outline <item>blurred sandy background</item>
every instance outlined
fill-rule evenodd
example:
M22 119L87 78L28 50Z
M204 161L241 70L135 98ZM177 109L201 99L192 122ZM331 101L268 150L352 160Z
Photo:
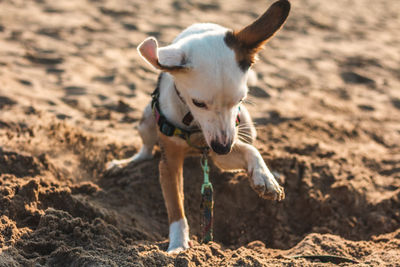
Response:
M235 29L248 24L264 11L273 1L172 0L156 1L121 0L35 0L1 0L0 8L0 266L192 266L196 265L237 266L321 266L319 260L293 259L294 255L330 254L345 257L366 265L399 264L400 255L400 0L340 0L336 1L292 0L292 10L286 25L266 47L254 69L258 74L258 85L251 88L248 107L257 125L259 135L256 145L271 168L280 175L287 197L281 204L259 199L243 174L225 174L212 167L212 179L216 190L215 225L215 242L201 246L195 241L199 235L201 174L197 158L188 159L185 166L185 203L195 247L175 257L165 253L168 233L167 217L158 180L158 157L114 176L104 176L104 165L108 160L133 155L141 145L136 129L142 110L148 102L158 74L139 58L136 47L145 37L154 36L165 46L183 29L196 22L213 22Z

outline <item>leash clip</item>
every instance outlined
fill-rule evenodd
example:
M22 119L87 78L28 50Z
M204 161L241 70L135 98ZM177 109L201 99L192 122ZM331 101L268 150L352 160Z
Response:
M209 176L208 153L208 149L203 149L203 153L200 161L201 165L204 175L204 180L201 189L202 200L201 205L201 209L203 209L202 214L203 212L202 223L203 243L207 243L213 240L213 208L214 204L213 201L213 189L212 185L209 180Z
M205 188L210 188L212 191L213 189L211 182L210 184L209 177L209 168L210 170L208 163L208 149L204 149L203 152L202 156L200 161L201 165L203 171L204 179L201 189L201 193L203 196Z

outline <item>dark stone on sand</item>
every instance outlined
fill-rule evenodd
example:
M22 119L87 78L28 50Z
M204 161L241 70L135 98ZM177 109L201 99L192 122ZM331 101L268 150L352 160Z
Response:
M64 69L54 68L47 68L46 71L47 73L56 74L60 74L65 72L65 71Z
M12 106L16 104L17 102L9 98L4 96L0 96L0 109L2 109L7 106Z
M394 107L398 109L400 109L400 98L395 98L391 100Z
M54 65L62 63L64 60L63 58L53 54L46 54L28 53L26 56L27 59L34 63L46 65Z
M93 77L93 81L96 81L106 83L112 83L115 79L115 75L107 75L105 76L97 76Z
M366 111L374 111L375 109L373 106L361 104L357 106L359 107L359 108Z
M71 118L71 116L64 114L57 114L56 117L61 120L64 120L68 118Z
M134 31L138 30L138 28L135 24L129 23L124 23L123 25L125 29Z
M28 86L32 86L32 82L28 80L22 79L20 79L19 82L24 85Z
M82 95L86 94L86 88L79 86L66 86L68 87L64 87L64 89L68 95Z
M346 72L342 72L341 75L342 79L347 83L352 84L359 84L374 85L375 83L375 81L367 77L361 75L357 73L350 71Z

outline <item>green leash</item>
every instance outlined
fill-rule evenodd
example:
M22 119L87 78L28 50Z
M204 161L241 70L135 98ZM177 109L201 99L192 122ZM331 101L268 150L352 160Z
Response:
M203 154L200 161L204 176L204 180L201 189L202 200L201 203L201 207L203 210L202 223L202 227L203 243L207 243L213 240L213 205L214 207L213 198L213 187L209 180L209 169L208 160L207 156L208 150L203 150Z

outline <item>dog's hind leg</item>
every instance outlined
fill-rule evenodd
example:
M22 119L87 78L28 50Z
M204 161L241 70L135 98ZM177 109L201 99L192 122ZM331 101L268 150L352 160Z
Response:
M134 162L138 162L144 160L151 159L153 156L152 151L158 139L155 119L152 113L151 104L148 104L145 109L141 120L139 126L138 130L142 140L143 144L141 150L137 154L132 157Z
M152 158L152 151L154 146L157 142L158 136L157 138L157 133L155 120L152 114L151 105L149 104L145 109L141 120L138 128L139 134L142 140L143 144L141 148L138 153L129 158L118 160L113 160L107 163L106 168L107 172L115 174L121 170L128 165L135 164L142 161L147 160Z

